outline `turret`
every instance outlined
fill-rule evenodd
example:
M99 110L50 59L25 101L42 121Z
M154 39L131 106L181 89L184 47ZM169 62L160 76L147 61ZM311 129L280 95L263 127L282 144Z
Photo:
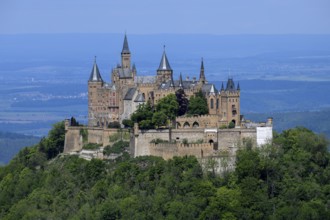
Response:
M165 46L164 45L164 49L163 53L159 67L157 71L157 80L158 84L159 84L166 81L170 80L172 81L171 84L173 83L173 87L174 86L173 77L173 71L170 66L169 62L167 58L165 50Z
M89 82L102 82L103 84L103 80L100 74L96 61L96 57L95 56L93 67L90 75Z
M206 82L206 80L204 70L204 66L203 59L202 57L201 63L200 74L199 81L201 84L205 84Z
M128 42L126 34L125 35L123 46L123 48L121 54L122 64L122 68L129 68L130 70L131 64L131 54L129 49Z
M184 89L183 85L182 74L180 73L179 83L179 87L180 89Z

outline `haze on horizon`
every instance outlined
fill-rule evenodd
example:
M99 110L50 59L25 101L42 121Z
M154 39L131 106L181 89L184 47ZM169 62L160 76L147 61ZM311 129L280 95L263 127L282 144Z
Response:
M214 34L218 35L235 34L330 34L330 1L324 0L239 0L232 1L222 0L189 0L180 1L170 0L166 1L144 0L138 1L134 0L118 1L100 0L96 1L86 0L59 0L55 1L33 0L0 0L0 34L65 33L123 33L127 31L130 34Z

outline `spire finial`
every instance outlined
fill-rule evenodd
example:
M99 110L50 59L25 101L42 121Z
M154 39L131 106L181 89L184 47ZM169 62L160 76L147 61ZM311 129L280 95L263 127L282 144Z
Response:
M96 63L96 60L97 56L95 54L94 59L94 63Z
M165 53L166 46L164 43L163 48L163 49Z

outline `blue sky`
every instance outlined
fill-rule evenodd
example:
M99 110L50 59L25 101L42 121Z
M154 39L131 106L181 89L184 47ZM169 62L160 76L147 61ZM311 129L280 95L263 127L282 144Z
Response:
M130 34L194 33L203 34L330 34L330 0L180 0L63 0L0 0L0 34L35 33L122 33L126 31Z

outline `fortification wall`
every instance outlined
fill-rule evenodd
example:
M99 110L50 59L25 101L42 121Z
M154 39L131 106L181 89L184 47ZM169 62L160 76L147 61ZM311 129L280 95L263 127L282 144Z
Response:
M195 156L198 158L206 157L207 156L211 156L213 153L213 144L206 143L198 144L193 144L171 143L160 143L158 144L152 143L149 145L150 149L150 154L155 156L159 156L165 159L170 159L175 156L188 156L190 155Z
M169 159L174 156L195 155L197 157L207 157L216 154L216 151L228 152L229 155L235 155L237 149L243 142L244 138L250 138L254 142L256 142L256 129L243 129L239 128L235 129L212 129L194 128L192 129L173 129L170 134L169 129L159 130L153 130L143 131L139 130L132 137L131 143L134 144L133 148L135 149L134 156L153 155ZM176 146L176 144L166 143L159 144L156 146L151 143L153 140L160 139L166 141L170 141L170 135L172 141L176 141L178 143L182 143L183 139L187 139L189 143L190 148L187 148ZM199 144L195 149L191 143L201 141L201 140L209 146L201 151ZM212 144L212 148L208 147Z
M74 152L79 151L82 149L83 142L82 137L80 134L80 128L78 127L71 127L70 129L66 129L65 140L64 153Z

